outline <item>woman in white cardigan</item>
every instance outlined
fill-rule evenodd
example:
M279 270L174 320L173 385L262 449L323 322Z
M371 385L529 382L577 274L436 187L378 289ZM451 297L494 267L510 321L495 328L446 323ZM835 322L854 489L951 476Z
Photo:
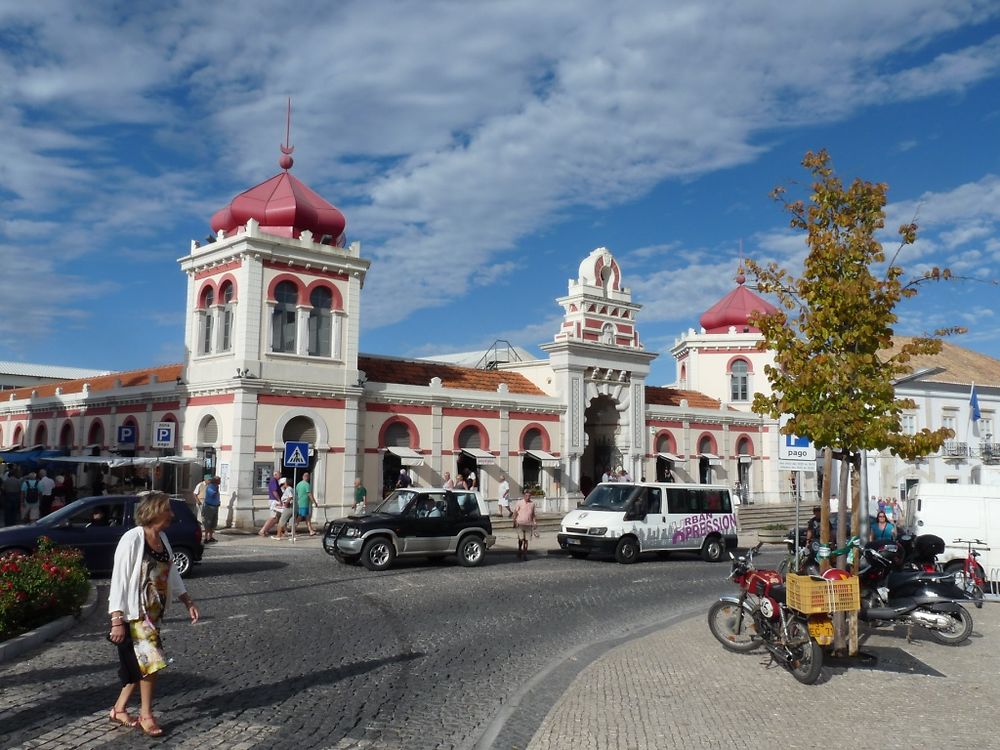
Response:
M119 673L123 687L110 713L110 720L127 727L138 726L148 735L157 736L164 734L152 713L152 702L157 672L167 665L159 635L160 622L167 604L174 595L183 603L193 624L199 620L199 611L188 594L172 560L172 552L164 531L173 519L169 497L163 492L142 492L135 511L136 526L121 537L116 549L109 594L109 611L111 619L110 640L117 645L120 663ZM141 705L138 720L128 713L127 704L138 683Z

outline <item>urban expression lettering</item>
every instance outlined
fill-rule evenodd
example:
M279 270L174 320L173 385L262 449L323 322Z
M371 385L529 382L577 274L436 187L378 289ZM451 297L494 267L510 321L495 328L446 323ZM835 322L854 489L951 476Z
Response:
M723 532L731 529L735 529L736 525L735 517L731 514L697 514L684 517L681 521L672 523L669 530L673 544L680 544L693 539L699 539L714 531Z

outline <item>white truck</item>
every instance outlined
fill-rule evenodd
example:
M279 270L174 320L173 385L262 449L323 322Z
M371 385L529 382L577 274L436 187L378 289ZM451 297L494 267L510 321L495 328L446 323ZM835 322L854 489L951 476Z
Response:
M981 549L978 561L984 570L987 580L995 583L1000 581L1000 485L944 484L922 482L910 489L907 497L903 526L916 535L935 534L945 541L945 551L938 559L948 572L960 571L968 552L968 544L954 543L956 539L980 539L989 549Z

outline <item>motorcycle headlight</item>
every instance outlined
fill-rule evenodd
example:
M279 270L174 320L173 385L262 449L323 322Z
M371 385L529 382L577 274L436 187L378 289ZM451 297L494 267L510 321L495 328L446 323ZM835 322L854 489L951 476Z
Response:
M601 536L605 535L607 531L607 527L593 527L588 529L588 534L590 535L597 536Z
M356 537L361 535L361 529L354 527L349 527L344 531L344 536L349 538L352 537Z

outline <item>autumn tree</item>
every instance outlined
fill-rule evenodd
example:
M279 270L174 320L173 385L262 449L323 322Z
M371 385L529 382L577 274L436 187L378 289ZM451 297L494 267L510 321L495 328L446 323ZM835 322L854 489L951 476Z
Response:
M949 271L937 269L907 281L897 260L902 250L916 240L916 223L899 227L899 243L889 261L877 234L884 228L887 185L855 179L847 188L836 175L827 151L808 152L801 163L813 180L808 200L789 200L785 188L777 187L771 196L783 205L793 228L804 232L809 251L798 278L774 262L763 266L749 259L747 264L761 291L775 296L780 303L779 312L754 318L764 337L760 348L773 351L776 365L764 368L772 389L771 395L755 394L752 407L754 412L774 418L790 415L784 432L811 438L817 446L829 447L856 469L860 467L861 450L887 450L908 460L935 452L953 433L946 428L909 435L901 431L901 413L916 406L910 399L896 398L894 382L909 371L912 357L941 351L940 336L959 330L951 329L912 339L898 347L892 348L897 303L916 294L921 282L949 278ZM838 547L846 542L846 471L841 476ZM862 502L855 502L855 530ZM826 487L833 479L825 476Z

